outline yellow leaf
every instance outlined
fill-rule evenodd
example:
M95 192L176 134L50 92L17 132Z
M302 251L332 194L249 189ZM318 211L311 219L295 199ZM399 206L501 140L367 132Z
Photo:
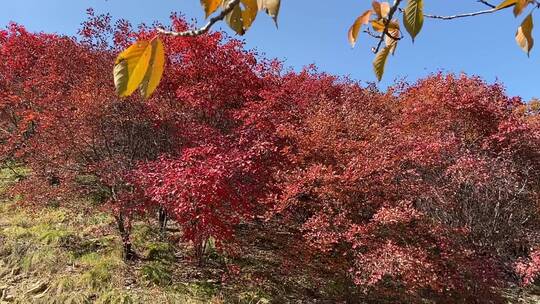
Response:
M258 6L260 10L265 10L268 15L273 18L277 28L278 23L277 22L277 21L279 13L281 1L279 0L258 0Z
M150 42L146 40L141 40L132 45L119 54L115 62L114 72L114 81L117 93L120 97L125 97L131 95L136 89L142 81L148 68L152 53L152 47L150 47Z
M375 31L379 32L383 32L385 27L385 25L384 20L372 20L371 23L372 26ZM394 19L389 23L388 27L389 31L395 29L399 29L399 23L397 22L398 21Z
M515 38L518 45L529 55L531 49L533 48L534 42L532 35L533 25L533 21L532 14L529 14L524 20L518 29L516 33L516 37Z
M258 5L257 0L240 0L244 7L244 10L242 10L242 18L244 30L247 31L247 29L249 29L256 17L258 12Z
M390 53L393 55L395 52L396 46L397 48L398 39L393 39L395 38L399 38L401 34L399 29L389 29L389 35L386 35L385 38L385 45L389 47L390 47Z
M242 12L240 7L240 3L238 3L233 9L225 18L226 23L228 24L230 28L234 30L237 34L242 35L246 34L245 33L244 26L242 18Z
M497 5L495 9L498 10L506 8L516 4L516 2L519 0L506 0Z
M413 41L420 31L423 25L423 0L409 0L407 6L404 11L403 18L403 22L406 29L410 35Z
M354 47L356 43L358 36L360 30L362 26L368 24L371 16L373 12L372 10L368 10L358 17L350 28L348 32L348 40L352 47Z
M519 16L523 11L529 3L529 0L517 0L514 7L513 12L515 17Z
M384 71L387 59L392 47L386 46L380 50L379 51L376 55L375 60L374 58L373 65L374 71L378 80L380 81L381 80L384 73Z
M373 1L372 4L373 9L377 15L378 15L379 19L387 17L390 10L390 6L388 2L383 2Z
M223 0L200 0L201 4L205 10L206 18L216 11L219 6L221 5L222 1Z
M160 81L163 74L165 61L165 54L163 44L159 38L156 38L151 41L152 54L150 59L149 66L143 79L139 87L142 95L146 99L153 93L158 86Z

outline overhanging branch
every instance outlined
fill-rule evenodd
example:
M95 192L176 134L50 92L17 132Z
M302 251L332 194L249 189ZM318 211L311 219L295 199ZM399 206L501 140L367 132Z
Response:
M435 19L448 20L460 18L469 17L480 15L493 13L499 10L494 8L491 9L474 12L445 16L426 14L424 14L424 17L429 18Z
M213 17L209 19L208 23L202 27L198 29L190 30L181 32L171 31L167 30L163 28L158 28L157 30L160 34L178 37L190 37L199 36L208 32L214 24L225 19L225 18L235 7L241 0L230 0L227 4L222 10L219 15Z

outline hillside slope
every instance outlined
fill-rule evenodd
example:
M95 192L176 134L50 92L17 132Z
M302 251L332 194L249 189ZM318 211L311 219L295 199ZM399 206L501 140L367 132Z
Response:
M178 244L178 233L174 228L169 231L167 240L161 240L159 233L148 219L142 219L134 225L133 241L139 257L136 261L126 264L121 260L121 241L114 231L114 221L108 214L94 211L87 214L75 213L66 208L54 206L39 210L18 205L15 199L4 196L0 203L0 303L334 303L338 302L365 303L394 303L404 300L392 299L384 300L359 297L347 299L344 285L321 271L317 273L317 265L298 269L283 269L282 250L284 242L290 242L285 233L278 231L270 237L255 227L243 226L242 258L227 257L211 250L207 264L201 268L188 257L190 253L188 244ZM540 296L517 290L506 291L510 303L540 303ZM1 173L1 191L15 181L15 175L5 168Z

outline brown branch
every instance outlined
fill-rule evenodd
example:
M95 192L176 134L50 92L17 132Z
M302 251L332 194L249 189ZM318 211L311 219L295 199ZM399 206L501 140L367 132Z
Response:
M363 32L374 38L379 39L384 36L381 35L378 35L374 33L368 29L363 30ZM386 34L394 40L399 40L403 39L403 35L401 35L398 37L394 36L390 33Z
M392 38L394 38L389 33L389 26L394 15L398 9L400 4L402 0L395 0L394 3L390 9L386 21L385 19L385 24L384 29L381 36L380 35L379 41L376 48L372 49L374 53L378 53L386 35Z
M378 35L372 32L368 29L364 29L366 30L363 30L363 32L374 38L379 39L381 38L381 35Z
M199 36L208 32L214 24L218 22L223 20L235 7L235 6L239 4L240 0L230 0L220 13L220 14L209 19L208 23L202 27L198 29L190 30L181 32L171 31L167 30L163 28L157 28L158 33L165 35L168 35L178 37L190 37Z

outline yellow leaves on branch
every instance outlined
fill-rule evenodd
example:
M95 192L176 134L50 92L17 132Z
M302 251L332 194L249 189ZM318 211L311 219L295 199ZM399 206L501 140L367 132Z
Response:
M246 31L250 28L252 24L255 20L259 11L264 10L274 21L277 27L277 21L281 4L281 0L240 0L225 17L225 21L229 26L230 28L240 35L244 35ZM218 10L220 6L223 10L233 0L201 0L201 4L205 12L207 18Z
M142 96L146 99L155 91L161 79L164 70L165 56L163 44L160 38L156 37L151 40L141 40L132 45L117 56L113 72L115 85L117 94L121 97L131 96L138 87Z
M151 40L141 40L132 45L119 54L115 62L115 65L113 70L114 82L117 94L121 97L126 97L132 95L135 91L138 88L145 99L149 97L155 90L159 84L164 70L165 56L163 44L159 37L156 37ZM277 21L281 4L281 0L240 0L230 9L235 0L199 0L205 12L207 18L214 13L221 7L224 15L219 16L217 20L224 20L238 35L243 35L250 27L256 18L259 11L264 10L269 16L273 18L277 27Z
M387 2L372 1L372 9L366 11L358 17L348 31L348 42L354 47L358 39L358 36L363 25L370 24L372 29L375 33L380 33L380 36L376 36L368 30L366 32L372 36L378 37L380 39L379 47L373 49L378 49L373 65L375 74L379 82L382 78L389 54L394 54L401 35L399 21L395 19L389 20L393 14L390 4ZM380 49L381 43L384 41L385 46ZM374 19L370 18L374 15ZM423 0L417 0L421 2Z
M363 26L370 25L373 31L364 30L367 34L379 40L377 46L373 48L375 55L373 66L376 77L380 81L384 73L386 63L390 54L394 54L402 34L398 20L392 18L398 10L403 13L403 24L413 41L422 29L424 20L424 0L401 0L408 3L403 10L397 7L401 1L395 1L393 6L388 2L372 1L372 8L365 11L355 19L348 32L348 41L353 48L357 42ZM157 88L163 73L165 58L163 44L159 38L139 41L118 55L114 68L114 81L117 93L121 97L130 96L138 88L144 98L148 98ZM259 11L264 10L274 21L276 26L282 0L200 0L207 19L221 8L221 13L212 18L200 33L191 34L185 36L191 36L206 32L216 21L224 20L230 28L240 35L244 34L251 26L255 20ZM529 55L534 43L532 35L533 25L532 11L522 22L516 33L515 39L520 48ZM516 17L521 15L531 4L537 4L532 0L504 0L489 12L513 7L513 12ZM473 14L466 14L447 17L428 15L426 17L445 19L476 15L485 11ZM173 33L181 37L183 33Z
M373 30L375 30L377 32L381 33L384 31L385 25L386 20L372 20L371 23ZM392 30L399 29L399 24L397 20L395 19L391 20L388 25L388 30L390 31Z
M226 15L225 20L229 27L234 30L237 34L242 35L248 30L256 18L259 10L260 10L258 0L241 0L233 9L230 13ZM229 1L223 1L222 5L224 8Z

